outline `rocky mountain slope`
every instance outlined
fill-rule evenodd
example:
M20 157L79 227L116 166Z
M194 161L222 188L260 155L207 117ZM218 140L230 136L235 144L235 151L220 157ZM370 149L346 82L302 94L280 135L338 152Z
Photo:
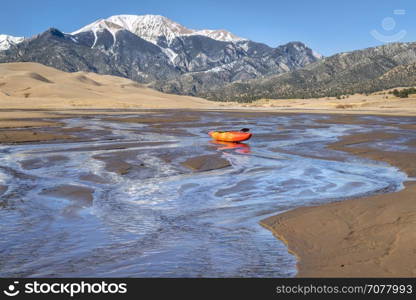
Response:
M396 43L345 53L337 54L308 65L303 68L283 74L241 82L232 83L224 87L201 94L207 98L215 100L235 100L245 102L263 98L305 98L334 96L357 93L368 93L400 86L411 86L416 85L415 65L416 61L416 43Z
M52 28L41 34L22 41L0 52L0 62L38 62L68 72L85 71L126 77L142 83L148 83L153 87L166 92L181 94L198 95L232 82L283 73L303 67L322 58L299 41L274 48L238 37L226 30L197 30L189 29L162 16L147 15L143 16L120 15L96 21L70 34Z

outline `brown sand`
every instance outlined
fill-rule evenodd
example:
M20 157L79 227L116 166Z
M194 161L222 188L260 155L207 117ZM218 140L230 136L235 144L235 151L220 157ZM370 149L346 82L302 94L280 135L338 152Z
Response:
M36 158L28 159L21 161L21 165L23 169L29 170L41 168L47 166L58 165L62 163L67 161L68 159L67 157L59 155L53 155L51 156L47 156L42 158Z
M231 165L228 160L222 158L220 154L215 154L211 155L204 155L190 158L183 162L182 161L182 165L188 168L199 172L208 171L212 170L219 169L231 166Z
M344 99L338 99L332 97L305 99L263 99L244 105L251 108L268 109L284 112L298 112L321 113L365 114L396 115L403 115L412 116L416 115L416 95L409 95L409 98L399 98L387 93L389 90L375 93L370 95L356 94Z
M120 153L113 153L99 154L92 157L105 163L105 168L107 171L116 173L120 175L125 175L135 170L143 171L147 167L144 163L136 159L134 164L128 162L129 158L131 160L137 156L137 151L128 151Z
M60 124L61 123L53 122L38 121L24 120L0 120L0 128L23 128L38 127L59 126Z
M85 109L211 109L220 110L229 109L247 111L263 111L305 113L375 114L386 115L416 115L416 95L403 99L382 93L376 93L368 96L359 94L353 95L345 99L336 99L332 97L312 99L280 99L276 100L266 99L256 101L250 104L245 104L214 102L195 97L166 94L156 91L136 82L120 77L83 72L69 73L39 64L27 62L23 63L6 63L0 64L0 121L11 118L46 117L53 118L62 113L75 114L95 113ZM10 115L9 109L22 110L34 110L30 112L15 111ZM17 122L11 125L6 124L2 126L16 126Z
M63 198L69 200L76 201L85 206L91 206L93 199L93 195L92 197L93 190L89 188L85 187L68 185L62 185L56 187L52 189L44 190L41 195Z
M0 109L53 109L57 110L85 108L110 109L118 108L125 109L137 109L144 108L148 109L179 108L208 108L221 107L220 103L215 103L200 98L165 94L154 90L130 80L119 77L82 72L70 73L60 71L56 69L35 63L6 63L0 65Z
M93 194L94 190L90 188L81 186L65 185L61 185L51 189L45 189L41 194L46 196L53 197L63 198L70 201L68 205L61 211L62 215L69 217L76 217L78 212L83 208L92 206L93 200Z
M330 146L331 149L343 151L351 153L355 155L375 160L379 160L398 167L412 177L416 177L416 152L383 151L384 150L358 145L363 143L391 139L396 135L377 131L368 133L352 135L344 137L341 141L334 143Z
M416 251L416 233L414 229L416 224L416 182L408 181L404 190L394 193L378 195L333 203L315 207L304 207L262 220L261 224L272 231L276 236L287 244L289 251L295 254L298 259L298 277L416 277L416 262L414 258ZM401 168L411 176L416 176L416 152L391 152L362 146L361 143L387 139L391 139L393 135L380 132L375 133L351 135L336 143L332 144L330 148L352 153L356 155L376 160L380 160Z
M13 143L32 142L43 141L58 140L69 139L73 138L72 136L59 134L42 132L34 130L0 130L0 143Z
M180 118L166 117L137 117L117 118L111 117L102 119L105 121L115 122L132 123L150 124L169 123L186 122L190 122L199 121L199 118L195 116L191 116L181 115Z
M7 190L7 186L1 185L0 186L0 196L6 192Z

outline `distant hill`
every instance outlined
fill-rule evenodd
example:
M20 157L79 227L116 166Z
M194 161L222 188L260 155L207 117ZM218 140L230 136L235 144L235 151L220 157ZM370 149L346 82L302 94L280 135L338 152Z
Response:
M241 82L236 82L215 90L199 95L213 100L249 102L261 98L271 99L288 98L313 98L360 93L368 93L400 86L411 86L416 85L416 43L396 43L340 54L325 58L301 69L278 75Z

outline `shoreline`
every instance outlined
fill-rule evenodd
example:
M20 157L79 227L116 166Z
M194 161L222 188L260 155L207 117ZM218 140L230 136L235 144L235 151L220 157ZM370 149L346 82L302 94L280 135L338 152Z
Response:
M101 108L92 106L84 108L70 107L50 107L46 108L18 107L0 105L4 108L0 108L0 120L3 119L2 115L6 112L31 113L40 117L43 116L60 117L66 114L74 115L75 114L85 115L94 114L112 114L116 113L120 114L127 113L145 113L161 111L176 111L180 109L181 111L226 112L266 113L283 114L311 114L334 115L363 116L407 117L416 117L416 111L398 111L392 110L386 111L374 109L364 110L359 110L323 109L319 108L313 109L300 109L296 108L286 109L282 109L266 107L246 107L242 105L230 106L232 105L220 105L223 103L211 101L213 105L210 107L153 107L146 108L140 107L133 108L113 107L105 107ZM214 105L219 103L219 107Z
M355 134L344 136L338 141L327 146L331 149L346 152L356 156L387 163L398 168L407 174L409 180L404 182L404 189L391 193L378 194L319 205L301 207L261 220L260 224L271 232L287 246L289 252L297 258L297 277L416 277L416 264L412 258L416 252L416 236L412 227L416 222L416 182L410 178L416 176L416 152L386 151L361 145L364 143L381 141L393 138L389 133L375 133Z

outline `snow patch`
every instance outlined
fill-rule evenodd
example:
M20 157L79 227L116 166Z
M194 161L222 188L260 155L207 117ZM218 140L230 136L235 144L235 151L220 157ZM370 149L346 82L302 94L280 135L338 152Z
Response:
M116 33L121 30L125 29L121 26L108 20L102 19L100 19L76 31L71 33L73 35L80 34L78 33L92 31L94 35L95 39L92 47L93 49L97 41L97 32L101 32L105 30L109 31L112 34L113 38L113 46L116 42Z
M236 42L246 40L235 35L225 30L210 30L206 29L202 30L196 30L187 28L163 16L157 15L116 15L108 18L98 20L72 33L73 34L88 31L96 31L104 28L115 34L118 30L125 29L150 42L156 44L160 36L161 37L165 37L168 43L171 43L175 38L183 36L201 35L206 36L219 41Z
M205 29L203 30L196 31L191 34L192 35L200 35L204 36L209 37L216 40L230 42L234 42L243 41L247 39L241 38L225 30L209 30Z
M24 37L16 37L8 35L2 34L0 34L0 51L6 50L15 45L16 45L20 43L24 40Z
M178 55L178 54L169 48L165 48L161 47L160 48L168 57L172 64L173 64L175 60Z
M248 51L249 47L248 42L245 42L237 44L246 52Z

